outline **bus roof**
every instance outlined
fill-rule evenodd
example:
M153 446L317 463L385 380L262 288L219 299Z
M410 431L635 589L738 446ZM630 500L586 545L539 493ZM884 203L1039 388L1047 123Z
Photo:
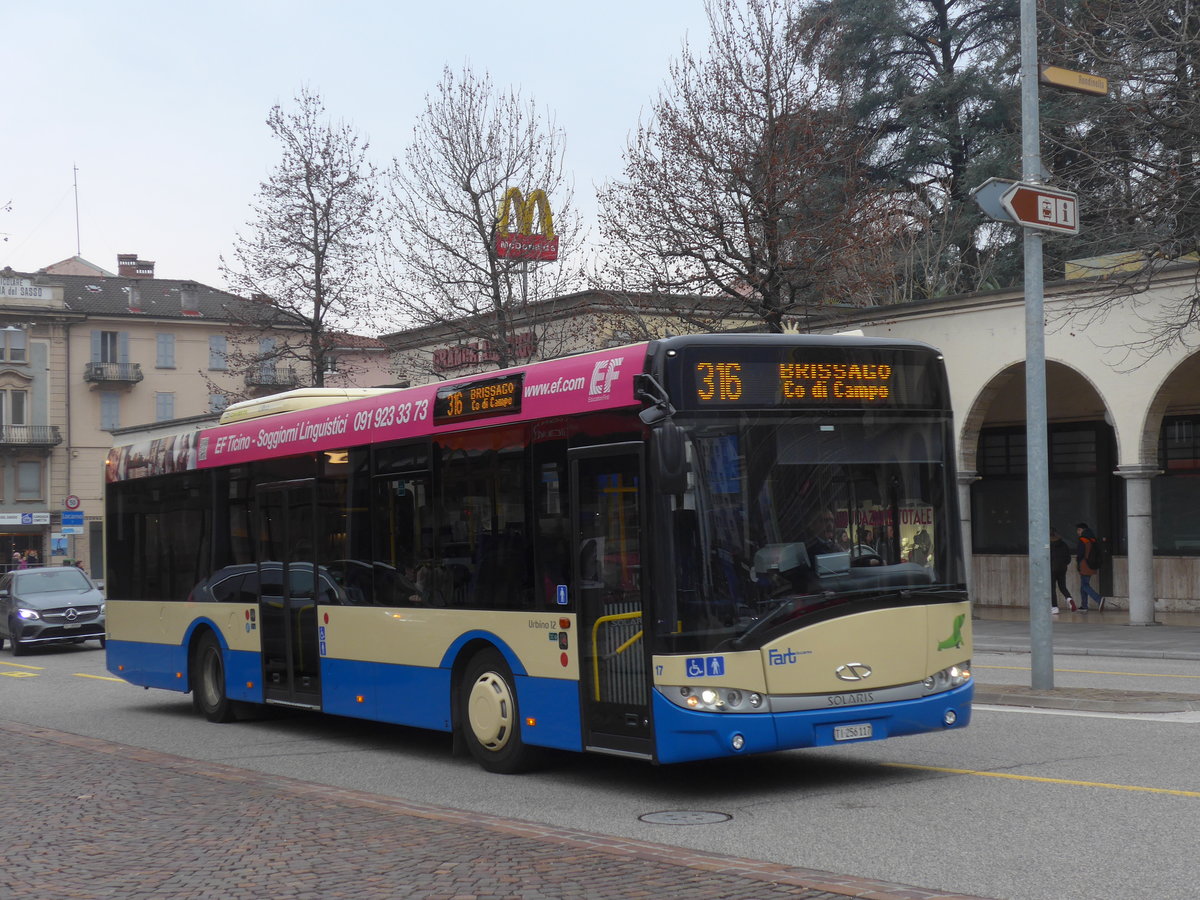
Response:
M232 404L223 411L218 423L222 425L287 412L299 411L357 399L396 392L397 388L360 388L352 389L311 387L298 389Z

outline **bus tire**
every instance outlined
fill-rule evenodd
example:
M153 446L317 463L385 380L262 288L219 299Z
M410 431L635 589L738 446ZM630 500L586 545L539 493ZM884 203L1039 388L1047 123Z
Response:
M521 736L519 708L514 678L503 656L493 647L476 653L466 667L459 694L459 728L471 754L486 771L503 774L513 774L528 770L537 764L541 756L540 751L525 745Z
M210 722L225 723L235 720L235 703L228 698L226 691L224 662L219 642L212 632L207 632L200 637L193 652L190 670L190 678L194 708Z

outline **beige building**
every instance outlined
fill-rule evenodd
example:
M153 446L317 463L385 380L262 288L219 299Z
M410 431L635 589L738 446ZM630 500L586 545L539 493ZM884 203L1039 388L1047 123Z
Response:
M241 298L195 282L154 278L154 263L123 253L115 275L76 256L35 273L0 271L0 557L11 566L14 552L36 551L40 562L54 564L79 558L96 577L102 577L103 464L108 450L131 430L186 430L214 420L229 402L310 384L311 368L291 358L289 349L304 339L266 304ZM339 334L326 361L325 385L340 387L375 386L392 382L385 346L373 338ZM268 329L241 325L252 316L268 319Z
M725 304L697 297L664 299L650 294L589 290L527 304L511 321L509 358L516 364L548 359L669 335L729 331L753 326L748 317L729 314ZM391 370L402 384L416 385L497 369L500 357L489 334L488 322L467 319L414 328L381 336L391 355Z

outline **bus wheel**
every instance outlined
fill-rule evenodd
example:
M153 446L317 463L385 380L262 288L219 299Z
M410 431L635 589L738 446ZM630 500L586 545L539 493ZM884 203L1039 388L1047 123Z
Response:
M537 762L538 752L524 744L520 732L520 718L513 676L502 655L496 649L487 649L475 655L466 668L460 692L459 721L462 732L471 753L486 771L504 774L511 774L527 770Z
M207 632L200 639L193 654L190 673L194 708L211 722L220 723L231 722L234 718L234 703L226 695L225 670L219 642L211 632Z

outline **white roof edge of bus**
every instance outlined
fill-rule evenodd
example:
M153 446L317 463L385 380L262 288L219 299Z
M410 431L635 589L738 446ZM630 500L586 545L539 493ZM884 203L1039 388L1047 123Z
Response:
M259 399L246 400L228 406L223 412L218 423L222 425L287 412L303 410L346 401L396 392L398 388L359 388L351 389L310 387L284 392Z

